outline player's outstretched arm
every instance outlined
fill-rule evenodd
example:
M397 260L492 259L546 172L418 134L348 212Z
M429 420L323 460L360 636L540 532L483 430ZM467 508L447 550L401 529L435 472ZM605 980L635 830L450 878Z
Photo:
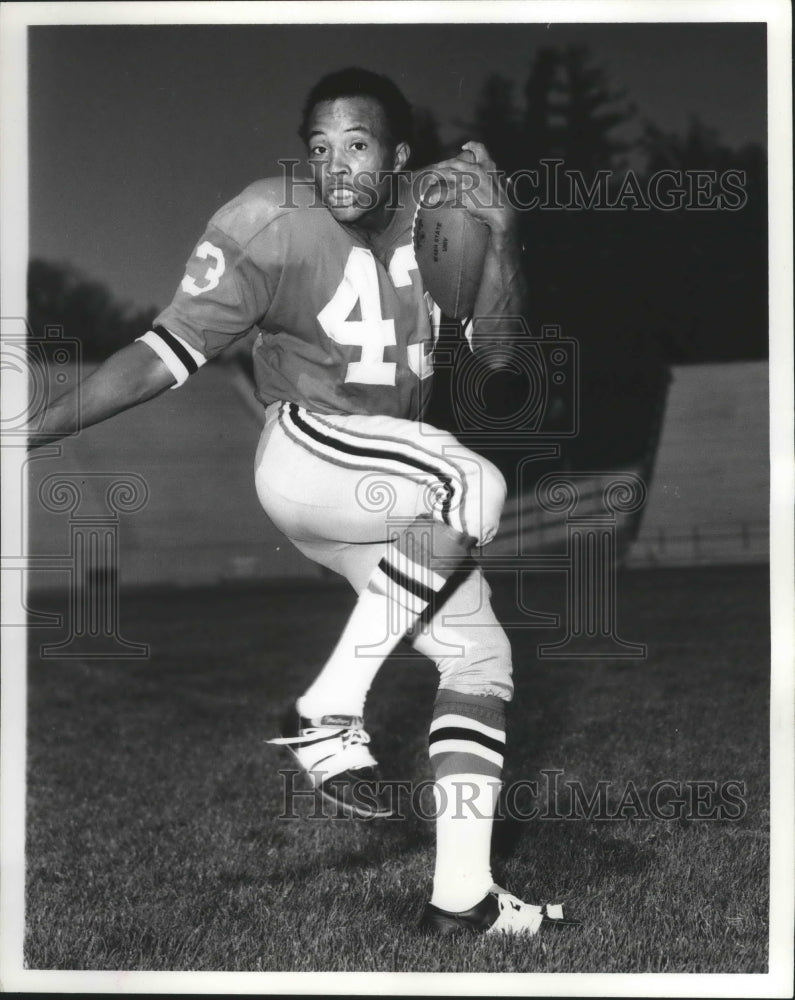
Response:
M82 428L93 425L160 394L175 383L175 377L154 351L143 342L136 341L115 353L82 381L79 386L53 402L31 431L30 445L35 447L51 443ZM75 394L79 394L79 411L75 403Z

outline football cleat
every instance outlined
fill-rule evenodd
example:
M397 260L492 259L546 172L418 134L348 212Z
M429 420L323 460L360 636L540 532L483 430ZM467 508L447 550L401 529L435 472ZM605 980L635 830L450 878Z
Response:
M377 763L368 749L370 737L363 727L363 718L356 716L331 714L316 718L303 718L293 706L284 715L280 728L281 736L267 741L270 745L281 746L288 750L309 782L316 795L324 802L334 807L334 814L369 819L394 815L391 800L380 791Z
M534 905L526 903L499 887L495 885L481 901L466 911L456 913L443 910L430 903L426 904L420 923L420 929L442 935L466 931L475 933L535 936L539 931L581 925L580 921L563 917L563 905L555 904Z

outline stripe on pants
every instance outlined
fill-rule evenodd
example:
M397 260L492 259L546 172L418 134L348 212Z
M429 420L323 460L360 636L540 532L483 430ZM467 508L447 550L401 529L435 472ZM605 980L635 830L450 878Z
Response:
M293 403L284 403L280 409L279 422L285 432L293 441L320 458L343 467L400 476L441 491L444 495L442 502L433 508L434 516L462 533L468 533L464 516L464 501L466 493L466 481L462 469L450 460L423 449L411 442L363 434L339 428Z

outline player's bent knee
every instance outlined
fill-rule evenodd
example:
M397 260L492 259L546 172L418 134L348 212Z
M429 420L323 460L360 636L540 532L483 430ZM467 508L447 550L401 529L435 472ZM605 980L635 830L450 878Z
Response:
M440 671L440 689L445 688L477 695L492 695L507 701L512 700L513 692L511 647L507 636L501 627L472 629L480 635L466 644L464 655L446 658L443 662L437 661Z
M481 508L480 515L479 536L478 541L482 546L494 539L498 529L507 494L507 485L504 477L498 468L491 462L481 457L480 462L480 468L477 485Z
M497 520L501 515L507 495L507 486L505 478L498 468L492 462L488 462L484 465L483 476L483 492L485 508L491 512L495 512Z

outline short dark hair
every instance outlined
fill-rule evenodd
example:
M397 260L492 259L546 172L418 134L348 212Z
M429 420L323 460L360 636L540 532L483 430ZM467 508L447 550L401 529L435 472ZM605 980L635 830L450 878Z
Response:
M313 110L318 103L345 97L368 97L377 100L383 108L392 142L396 144L401 141L412 142L412 113L411 106L395 83L387 77L358 67L349 67L328 74L319 80L310 91L303 107L301 123L298 132L304 143L308 138L308 123Z

